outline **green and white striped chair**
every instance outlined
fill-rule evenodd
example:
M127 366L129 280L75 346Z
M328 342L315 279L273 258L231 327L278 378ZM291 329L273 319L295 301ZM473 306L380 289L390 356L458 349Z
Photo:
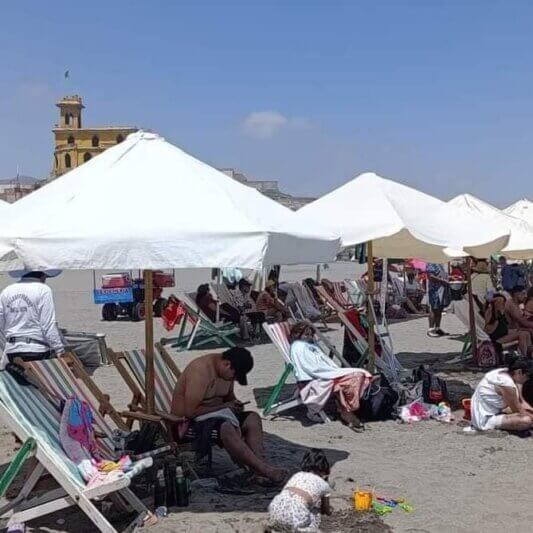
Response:
M178 379L181 373L171 356L161 344L156 343L154 353L155 395L154 399L155 407L155 415L150 415L154 421L161 423L168 434L168 439L173 440L175 436L167 428L168 423L175 424L185 420L170 414L173 394ZM144 350L139 349L130 351L118 352L108 350L109 357L132 393L133 397L129 406L130 410L134 414L146 409L145 378L146 363ZM189 445L196 437L193 429L189 428L179 445ZM212 442L217 443L219 439L218 431L213 431L211 435ZM208 464L211 469L212 455L211 450L208 455ZM123 412L123 416L129 416L129 412Z
M0 375L0 419L23 443L33 438L36 444L34 451L37 464L28 477L17 497L12 501L0 508L0 516L3 524L22 523L76 505L80 508L101 532L112 533L117 531L92 502L116 494L120 495L136 511L140 514L135 521L148 512L145 506L129 489L131 479L126 474L113 481L91 487L87 487L76 466L64 453L59 439L60 413L58 407L52 402L36 387L19 385L8 372L2 371ZM32 498L32 492L40 478L46 471L59 483L59 488L50 490L43 495Z
M85 371L79 360L70 353L58 358L29 362L24 363L25 370L47 397L61 401L74 397L86 402L91 407L94 417L94 429L102 438L97 439L102 446L107 447L107 455L112 456L114 449L112 445L113 431L117 429L124 431L129 430L128 426L120 415L111 404L108 396L104 394Z
M232 323L222 322L214 323L202 312L194 302L190 295L183 293L178 296L185 311L186 315L183 320L178 336L169 338L162 338L161 343L165 345L169 344L174 348L181 350L189 350L199 348L207 344L216 343L230 348L235 346L234 338L239 332L239 328ZM191 324L193 330L188 334L184 333L187 322Z
M131 410L145 409L146 405L145 384L145 373L146 369L145 352L142 348L123 352L116 352L109 350L109 357L123 379L131 390L133 397L130 407ZM157 344L154 353L155 395L155 409L157 414L166 415L170 414L173 393L175 386L180 375L180 371L166 350L161 345Z

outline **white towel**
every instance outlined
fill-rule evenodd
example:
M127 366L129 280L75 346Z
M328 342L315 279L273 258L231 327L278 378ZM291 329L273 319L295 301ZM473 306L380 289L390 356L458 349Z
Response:
M225 408L195 417L195 421L199 422L204 421L211 418L223 418L230 422L233 425L238 428L240 427L239 421L232 410L228 408Z

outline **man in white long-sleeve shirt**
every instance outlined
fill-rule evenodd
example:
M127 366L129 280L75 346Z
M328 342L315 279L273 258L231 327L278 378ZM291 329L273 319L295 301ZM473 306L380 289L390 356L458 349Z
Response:
M11 363L16 356L26 361L45 359L50 357L59 355L64 352L64 346L57 325L52 290L45 284L47 277L53 277L59 273L51 272L33 271L23 275L19 282L11 284L0 293L0 331L3 336L5 354Z

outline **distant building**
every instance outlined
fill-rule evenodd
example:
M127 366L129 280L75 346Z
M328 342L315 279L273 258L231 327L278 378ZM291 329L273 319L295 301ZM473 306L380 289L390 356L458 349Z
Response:
M0 200L3 200L12 203L29 194L40 187L43 183L35 178L28 176L16 176L18 177L4 179L0 179Z
M72 169L81 165L108 148L121 142L131 133L135 132L138 128L110 126L82 128L82 112L84 108L81 97L77 95L65 97L56 104L60 111L60 120L53 130L55 141L54 160L53 164L52 177L56 177Z
M258 181L254 180L250 180L242 173L232 168L224 168L219 170L239 182L255 189L281 204L293 210L296 210L305 205L315 200L315 198L309 197L296 197L286 193L281 192L279 189L279 182L276 180L262 180Z

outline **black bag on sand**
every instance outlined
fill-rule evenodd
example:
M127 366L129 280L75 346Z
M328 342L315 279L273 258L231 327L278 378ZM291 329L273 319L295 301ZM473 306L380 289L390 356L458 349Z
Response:
M165 436L161 425L155 422L147 422L142 424L141 429L130 434L126 440L125 449L132 452L136 455L149 452L165 444Z
M366 389L361 399L360 408L357 414L363 421L381 421L394 418L395 408L400 396L391 386L388 380L383 374L379 374L379 377L374 380Z
M413 370L413 382L422 381L423 385L423 399L425 403L437 404L444 401L448 402L449 398L446 381L436 376L422 365L417 369Z

